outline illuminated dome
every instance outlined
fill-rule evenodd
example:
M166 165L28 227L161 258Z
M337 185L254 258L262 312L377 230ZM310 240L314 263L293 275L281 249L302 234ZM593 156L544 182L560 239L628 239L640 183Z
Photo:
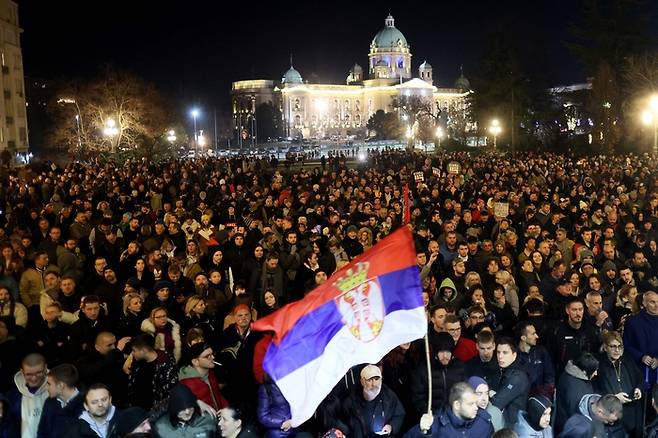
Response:
M407 41L403 34L394 26L394 18L389 14L385 21L385 27L378 32L372 41L371 46L381 49L402 47L409 48Z
M291 66L289 70L285 73L282 79L282 83L285 84L302 84L303 80L301 74L295 69Z

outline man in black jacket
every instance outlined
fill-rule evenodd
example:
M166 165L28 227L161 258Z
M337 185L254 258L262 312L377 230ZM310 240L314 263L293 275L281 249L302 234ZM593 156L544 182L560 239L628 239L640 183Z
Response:
M461 382L466 380L464 365L452 356L452 351L455 345L451 336L446 332L439 332L432 340L431 350L434 355L432 362L432 383L433 387L432 396L432 411L448 406L448 400L450 389L455 383ZM424 363L418 367L413 375L411 384L412 402L418 416L427 412L428 382L427 369Z
M49 398L45 401L39 425L37 437L42 438L47 438L51 437L56 438L63 437L76 421L84 409L83 404L84 395L77 389L78 379L78 372L75 366L68 364L62 364L53 368L48 374L47 380L48 394Z
M376 365L366 365L360 373L361 391L354 391L347 397L344 407L344 416L350 430L343 431L346 435L356 438L365 438L377 435L386 435L395 436L400 433L405 414L405 410L394 392L382 383L382 372Z
M112 429L116 420L116 409L112 404L112 398L109 390L104 384L94 384L89 387L84 399L84 407L85 409L66 435L67 438L90 437L106 437Z
M487 330L482 330L476 337L476 347L478 352L477 356L465 363L466 377L478 376L484 379L490 386L498 382L495 380L500 376L500 370L497 361L494 357L496 346L495 339L493 333Z
M530 386L527 373L522 368L519 360L517 347L513 339L506 337L501 337L497 343L497 360L501 370L501 374L499 379L490 391L491 403L502 411L506 427L511 427L517 422L517 414L519 410L525 410Z

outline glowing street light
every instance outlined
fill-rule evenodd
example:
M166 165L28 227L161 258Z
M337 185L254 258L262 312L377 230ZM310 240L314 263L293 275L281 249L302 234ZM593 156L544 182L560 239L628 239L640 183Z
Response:
M111 119L106 120L104 129L103 130L103 134L108 137L113 137L117 135L118 133L118 128L116 124L116 122L113 118L109 118Z
M167 133L167 140L172 144L176 142L177 138L174 130L169 130Z
M494 138L493 150L494 149L495 151L497 144L497 136L502 132L502 128L498 119L493 119L491 123L491 125L489 129Z
M442 127L438 126L436 130L436 136L438 140L438 148L442 147L441 146L441 141L445 134L442 128Z
M652 95L649 99L649 108L643 111L641 117L643 124L649 126L653 126L654 136L653 148L653 152L654 156L658 155L658 95Z

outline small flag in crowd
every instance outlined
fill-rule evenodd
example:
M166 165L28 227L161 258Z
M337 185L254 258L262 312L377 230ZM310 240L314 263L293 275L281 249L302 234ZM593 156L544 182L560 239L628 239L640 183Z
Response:
M254 323L254 330L275 332L274 340L265 356L263 367L277 384L291 407L293 426L298 426L312 416L316 408L351 367L363 363L376 363L386 354L398 345L421 338L426 334L427 324L422 299L422 292L412 235L407 227L402 227L337 272L324 284L315 289L302 300L288 305L271 315Z

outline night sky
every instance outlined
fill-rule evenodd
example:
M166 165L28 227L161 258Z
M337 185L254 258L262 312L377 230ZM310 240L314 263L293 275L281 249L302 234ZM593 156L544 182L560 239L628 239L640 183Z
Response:
M584 73L561 42L569 37L568 23L579 15L582 0L492 1L354 1L350 2L324 1L233 2L234 6L228 6L222 1L148 1L72 2L18 0L26 76L41 79L84 78L93 75L102 64L109 63L125 68L158 85L159 89L183 105L201 104L227 110L230 84L234 80L256 78L279 79L288 67L290 52L294 57L294 65L306 80L344 83L349 67L355 62L366 67L369 44L389 12L394 16L396 27L401 30L411 45L414 75L419 64L426 59L434 66L435 86L452 86L462 64L467 77L475 70L492 29L504 22L515 27L517 33L542 41L542 48L535 55L547 59L553 67L551 82L555 85L583 81Z

